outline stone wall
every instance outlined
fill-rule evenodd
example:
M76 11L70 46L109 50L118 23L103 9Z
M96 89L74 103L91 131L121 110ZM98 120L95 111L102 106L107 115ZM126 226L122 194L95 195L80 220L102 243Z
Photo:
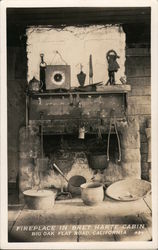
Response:
M148 152L148 148L147 139L145 131L148 122L151 118L151 70L150 65L151 67L150 56L150 49L146 48L142 48L137 44L137 48L126 48L126 71L127 81L131 86L132 90L129 94L128 101L128 115L131 116L138 117L140 126L141 156L141 162L142 178L148 180L149 180L149 174L151 166L147 161Z
M18 162L19 155L18 151L19 143L18 144L19 136L19 131L20 127L25 125L25 97L26 83L27 85L26 78L27 65L25 47L8 47L7 52L7 60L8 64L7 69L7 100L8 122L8 182L15 182L16 180L19 167L19 160Z

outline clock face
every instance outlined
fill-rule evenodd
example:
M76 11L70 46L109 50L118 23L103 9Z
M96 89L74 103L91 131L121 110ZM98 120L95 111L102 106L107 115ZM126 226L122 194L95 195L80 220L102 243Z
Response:
M60 89L58 88L69 89L70 87L70 65L48 65L47 64L45 73L46 79L46 88L47 90Z
M52 74L51 79L52 83L59 86L63 84L65 81L65 73L61 71L54 71Z

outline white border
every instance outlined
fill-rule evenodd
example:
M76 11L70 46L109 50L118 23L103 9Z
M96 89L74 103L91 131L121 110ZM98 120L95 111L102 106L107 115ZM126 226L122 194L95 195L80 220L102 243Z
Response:
M0 61L0 68L1 86L0 91L1 97L0 101L1 127L1 141L0 145L1 149L1 176L0 188L1 194L1 245L0 249L72 249L158 249L158 227L157 223L158 219L157 201L158 175L158 156L157 152L158 132L158 68L157 70L158 62L158 15L158 1L154 0L88 0L53 0L55 1L47 0L2 0L0 3L0 28L2 36L1 35L0 52L1 56ZM110 242L102 243L104 242L91 243L68 243L64 242L60 243L13 243L7 243L7 234L8 236L7 228L8 220L7 211L8 213L7 204L7 195L8 197L7 182L8 179L7 174L7 85L6 81L7 77L6 70L7 72L6 63L6 7L152 7L151 33L152 37L151 47L152 63L151 71L152 73L152 169L152 182L153 220L153 242Z

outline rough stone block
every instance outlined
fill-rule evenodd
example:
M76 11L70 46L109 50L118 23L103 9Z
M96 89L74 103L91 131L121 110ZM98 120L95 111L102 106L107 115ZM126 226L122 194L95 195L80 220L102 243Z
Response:
M129 132L129 130L125 131L125 133L120 137L122 138L121 143L121 147L124 149L128 148L129 150L129 148L132 149L140 149L140 136L139 132L135 132L132 128L132 131ZM133 134L131 134L132 132L133 130Z
M142 173L148 172L150 168L150 163L146 162L141 162L141 165Z
M125 149L128 148L134 149L136 148L140 148L140 139L139 126L139 122L138 118L134 117L129 117L127 125L123 128L125 129L121 129L121 147Z
M145 134L144 133L140 133L140 139L141 143L147 142L147 139Z
M151 181L151 163L146 162L142 162L141 165L141 169L142 175L141 173L142 178L146 180Z
M22 192L30 188L32 188L32 184L34 168L33 159L29 158L25 158L27 159L20 159L19 162L19 187L20 195L20 199L22 199Z
M128 128L131 132L131 128L132 129L136 131L139 131L139 121L138 117L135 116L131 117L133 116L129 117L128 122Z
M132 177L140 179L141 177L141 168L140 163L124 163L126 164L122 164L123 179L124 178Z
M31 182L27 180L22 180L24 181L20 182L19 186L20 190L20 192L24 192L25 190L32 189L32 182Z
M146 143L141 143L141 148L140 149L141 153L148 153L148 144Z
M121 164L117 164L110 162L109 161L108 167L104 170L103 175L103 181L106 182L113 182L123 179L123 169Z
M125 162L132 163L130 162L136 163L140 163L141 156L140 155L140 150L138 149L122 149L122 161Z
M146 153L142 153L141 156L141 161L144 165L144 162L147 162L147 154Z

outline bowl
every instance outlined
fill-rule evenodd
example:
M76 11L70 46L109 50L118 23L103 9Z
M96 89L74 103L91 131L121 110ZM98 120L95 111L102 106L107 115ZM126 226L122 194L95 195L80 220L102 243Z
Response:
M103 185L101 183L97 182L87 182L89 183L82 184L81 187L81 197L85 205L89 205L91 206L100 204L103 200L104 198L104 194Z
M27 206L29 209L38 210L48 210L53 208L55 200L56 193L50 190L41 189L39 190L30 189L23 192L25 201Z
M119 181L118 181L110 185L106 190L106 194L110 197L116 200L123 201L129 201L136 200L142 198L148 194L151 190L151 183L147 181L141 179L137 179L129 178L131 179L127 179Z

